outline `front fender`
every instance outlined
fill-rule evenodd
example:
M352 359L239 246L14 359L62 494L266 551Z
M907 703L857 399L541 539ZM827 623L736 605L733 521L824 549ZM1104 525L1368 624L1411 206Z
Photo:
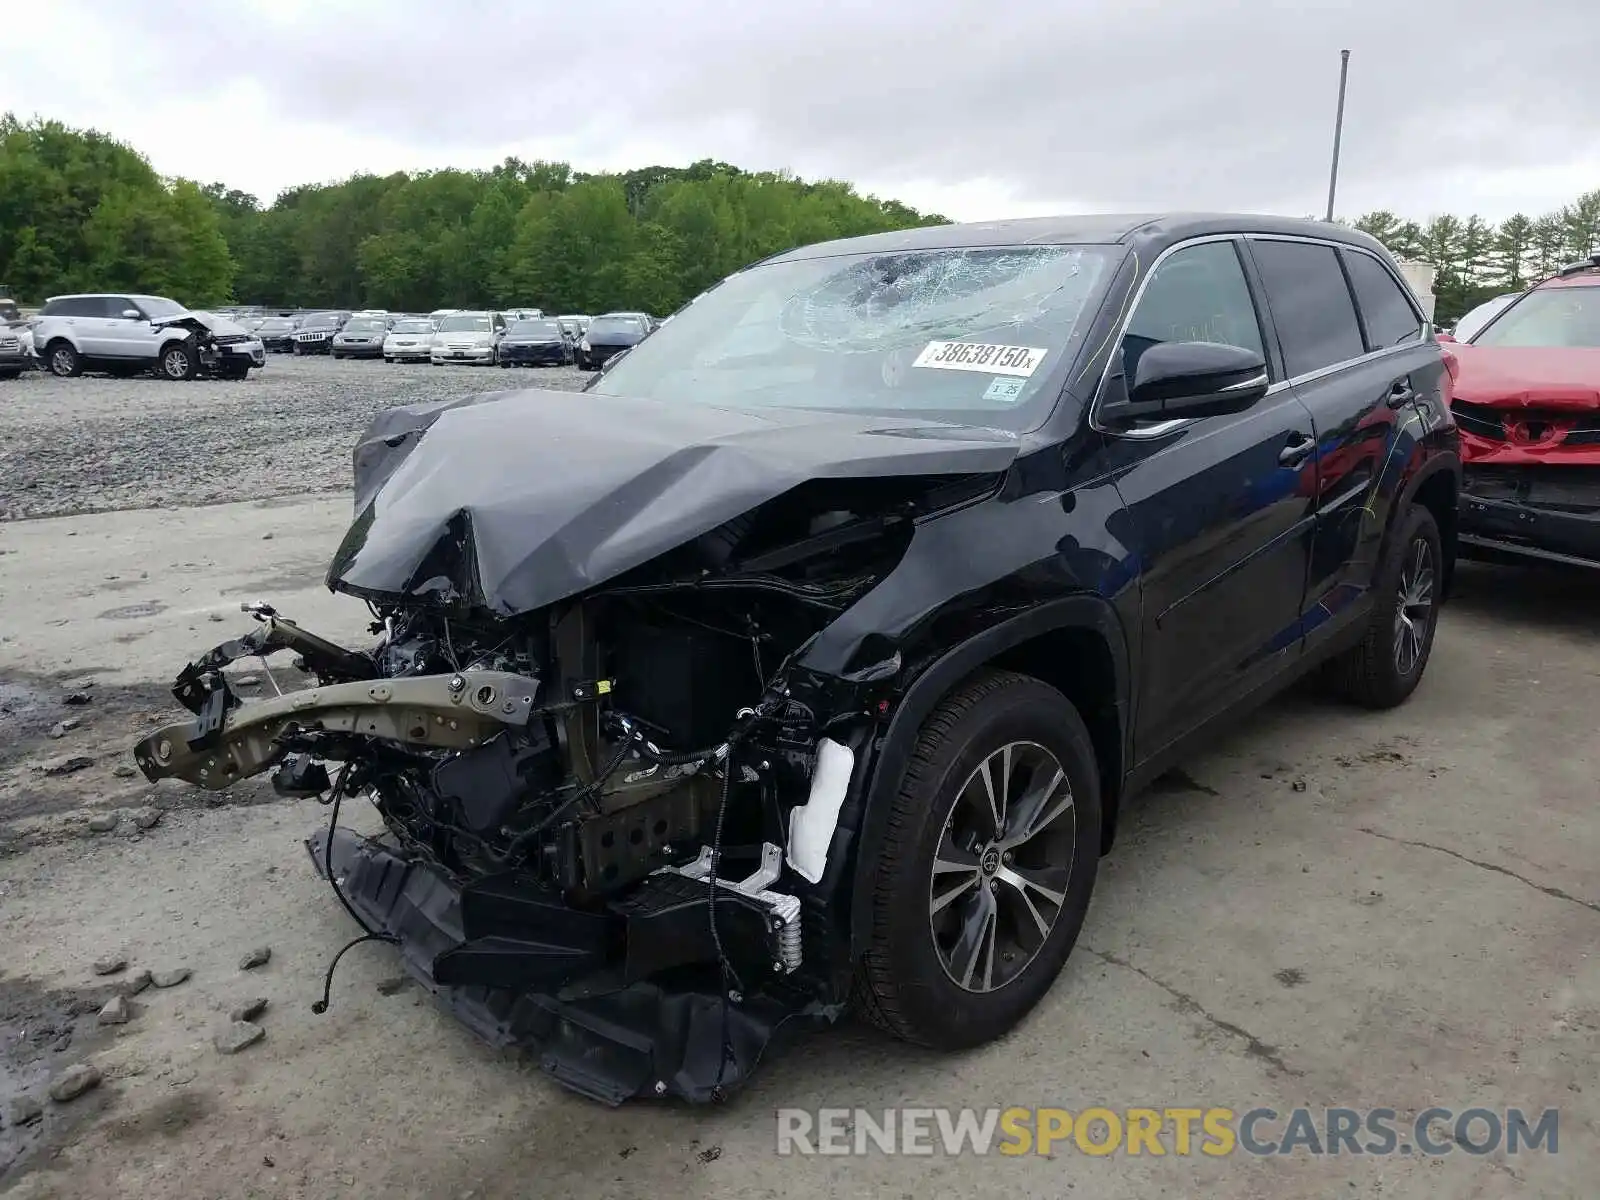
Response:
M851 889L850 920L852 958L859 956L869 934L871 869L885 834L892 797L899 786L922 726L937 706L960 682L1014 648L1043 635L1068 630L1088 630L1104 640L1109 648L1115 677L1115 704L1124 748L1131 700L1131 669L1126 635L1111 603L1098 595L1078 594L1047 601L1002 620L950 648L932 662L907 687L872 756L870 772L859 780L861 808Z

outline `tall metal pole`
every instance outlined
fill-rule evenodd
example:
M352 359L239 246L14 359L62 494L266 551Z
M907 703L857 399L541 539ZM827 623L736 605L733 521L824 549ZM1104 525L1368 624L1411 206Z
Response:
M1345 48L1341 53L1341 62L1336 121L1334 135L1327 206L1325 220L1332 223L1334 216L1334 207L1340 152L1350 50Z

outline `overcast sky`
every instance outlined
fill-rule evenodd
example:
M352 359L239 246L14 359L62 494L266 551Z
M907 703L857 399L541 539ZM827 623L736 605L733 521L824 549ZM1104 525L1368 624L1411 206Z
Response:
M848 179L864 190L964 220L1091 210L1227 209L1306 215L1324 210L1340 48L1353 50L1337 210L1347 216L1382 207L1422 219L1437 212L1538 215L1600 186L1600 13L1595 0L1341 0L1236 0L1218 5L1172 0L572 0L436 0L105 3L101 0L50 0L23 20L33 49L6 54L0 72L0 108L102 129L135 146L162 172L238 186L267 200L287 186L365 172L490 166L507 155L562 160L586 171L719 158L744 167Z

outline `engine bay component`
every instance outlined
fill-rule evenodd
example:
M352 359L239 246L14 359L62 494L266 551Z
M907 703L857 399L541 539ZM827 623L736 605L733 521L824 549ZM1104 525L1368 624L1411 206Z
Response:
M735 894L755 901L771 913L777 938L775 964L788 973L797 970L802 963L801 906L796 896L770 891L771 886L781 878L782 850L768 842L761 847L761 865L754 873L737 882L721 879L714 874L715 853L712 847L703 847L693 863L679 867L665 867L657 874L676 874L686 879L725 889Z

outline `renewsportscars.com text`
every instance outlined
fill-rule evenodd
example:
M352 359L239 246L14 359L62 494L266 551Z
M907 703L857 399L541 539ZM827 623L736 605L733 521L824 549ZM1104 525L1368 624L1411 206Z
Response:
M1282 1112L1263 1106L1240 1111L1225 1107L1031 1108L948 1109L907 1107L875 1110L838 1108L776 1110L776 1151L781 1155L1045 1155L1065 1151L1096 1157L1115 1155L1329 1155L1374 1156L1559 1152L1559 1109L1541 1110L1431 1107L1404 1117L1395 1108L1296 1108Z

